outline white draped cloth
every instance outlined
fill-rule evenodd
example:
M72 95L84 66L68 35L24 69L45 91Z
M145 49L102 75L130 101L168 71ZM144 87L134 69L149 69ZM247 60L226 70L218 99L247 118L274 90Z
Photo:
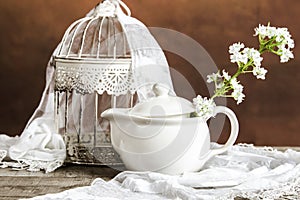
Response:
M66 157L66 147L62 137L55 130L55 125L53 111L54 106L53 97L53 84L54 68L52 65L48 64L47 70L46 85L40 104L29 121L21 135L22 136L10 137L4 134L0 134L0 167L10 167L20 169L26 169L30 171L34 171L45 170L46 173L53 171L62 165ZM3 160L6 158L9 159L9 162Z
M186 199L190 200L202 199L206 200L215 199L233 199L236 197L241 197L251 199L300 199L300 152L289 149L284 152L277 151L269 147L261 148L254 147L254 145L240 144L232 147L226 153L216 156L209 161L200 172L192 173L188 173L178 176L173 176L161 174L153 172L136 172L126 171L119 174L114 178L107 182L99 178L94 180L90 186L81 187L54 194L49 194L33 198L33 200L40 200L44 199L51 200L57 200L68 199L77 200L81 199L90 200L95 199L100 200L109 199L113 200L120 199L125 200L156 199ZM215 144L212 146L219 146Z

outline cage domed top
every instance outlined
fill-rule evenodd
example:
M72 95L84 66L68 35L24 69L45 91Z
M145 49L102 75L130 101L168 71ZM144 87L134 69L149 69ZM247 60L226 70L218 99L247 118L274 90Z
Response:
M99 4L85 17L76 21L68 27L64 35L59 47L54 56L56 71L56 89L67 91L75 90L83 94L96 92L101 95L105 90L108 94L118 96L129 92L133 93L142 85L146 85L150 83L164 83L172 89L172 85L168 65L162 50L148 30L141 22L134 18L130 17L131 12L125 4L120 0L105 0L103 3ZM126 11L126 15L123 11L121 7Z

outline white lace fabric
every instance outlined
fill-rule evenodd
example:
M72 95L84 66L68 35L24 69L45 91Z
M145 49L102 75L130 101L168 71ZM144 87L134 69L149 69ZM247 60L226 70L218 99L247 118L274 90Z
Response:
M50 200L75 199L129 199L133 200L148 199L202 199L206 200L215 199L226 200L241 197L249 199L300 199L300 153L290 149L284 152L278 151L269 147L263 148L254 147L253 145L240 144L234 146L226 153L216 156L209 161L200 172L191 173L187 173L180 176L173 176L161 174L153 172L134 172L126 171L119 174L113 179L107 182L99 178L94 181L91 186L81 187L54 194L49 194L32 198L34 200L46 199Z
M62 165L66 157L65 149L66 149L64 142L61 136L57 134L54 134L54 127L51 128L49 125L53 119L41 118L37 118L26 128L20 137L9 137L5 135L0 135L0 167L10 167L14 169L26 169L30 171L34 171L45 170L46 173L53 171ZM5 162L3 158L8 157L14 161Z

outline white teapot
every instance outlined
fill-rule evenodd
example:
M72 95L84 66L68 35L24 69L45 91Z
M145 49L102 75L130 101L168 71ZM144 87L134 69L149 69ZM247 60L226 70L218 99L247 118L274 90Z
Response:
M120 156L125 166L128 170L143 171L152 171L169 174L181 174L185 172L194 172L200 170L207 160L216 155L225 152L237 139L239 127L237 118L233 111L226 107L222 106L215 106L214 114L222 113L228 116L231 126L231 132L228 140L222 148L214 149L210 149L210 135L207 122L199 117L190 118L190 113L195 111L193 104L184 98L169 95L169 90L161 85L157 84L152 88L156 96L138 104L130 109L114 108L104 111L101 116L109 120L111 125L111 138L112 146Z

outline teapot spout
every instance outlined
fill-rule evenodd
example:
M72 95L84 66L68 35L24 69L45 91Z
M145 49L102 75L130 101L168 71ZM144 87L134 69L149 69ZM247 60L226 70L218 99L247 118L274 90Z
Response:
M112 108L108 109L104 111L101 113L101 117L109 120L113 120L116 117L125 116L126 114L127 112L128 114L128 109L116 108Z
M113 115L113 109L108 109L106 110L101 113L101 117L109 120L112 119Z

